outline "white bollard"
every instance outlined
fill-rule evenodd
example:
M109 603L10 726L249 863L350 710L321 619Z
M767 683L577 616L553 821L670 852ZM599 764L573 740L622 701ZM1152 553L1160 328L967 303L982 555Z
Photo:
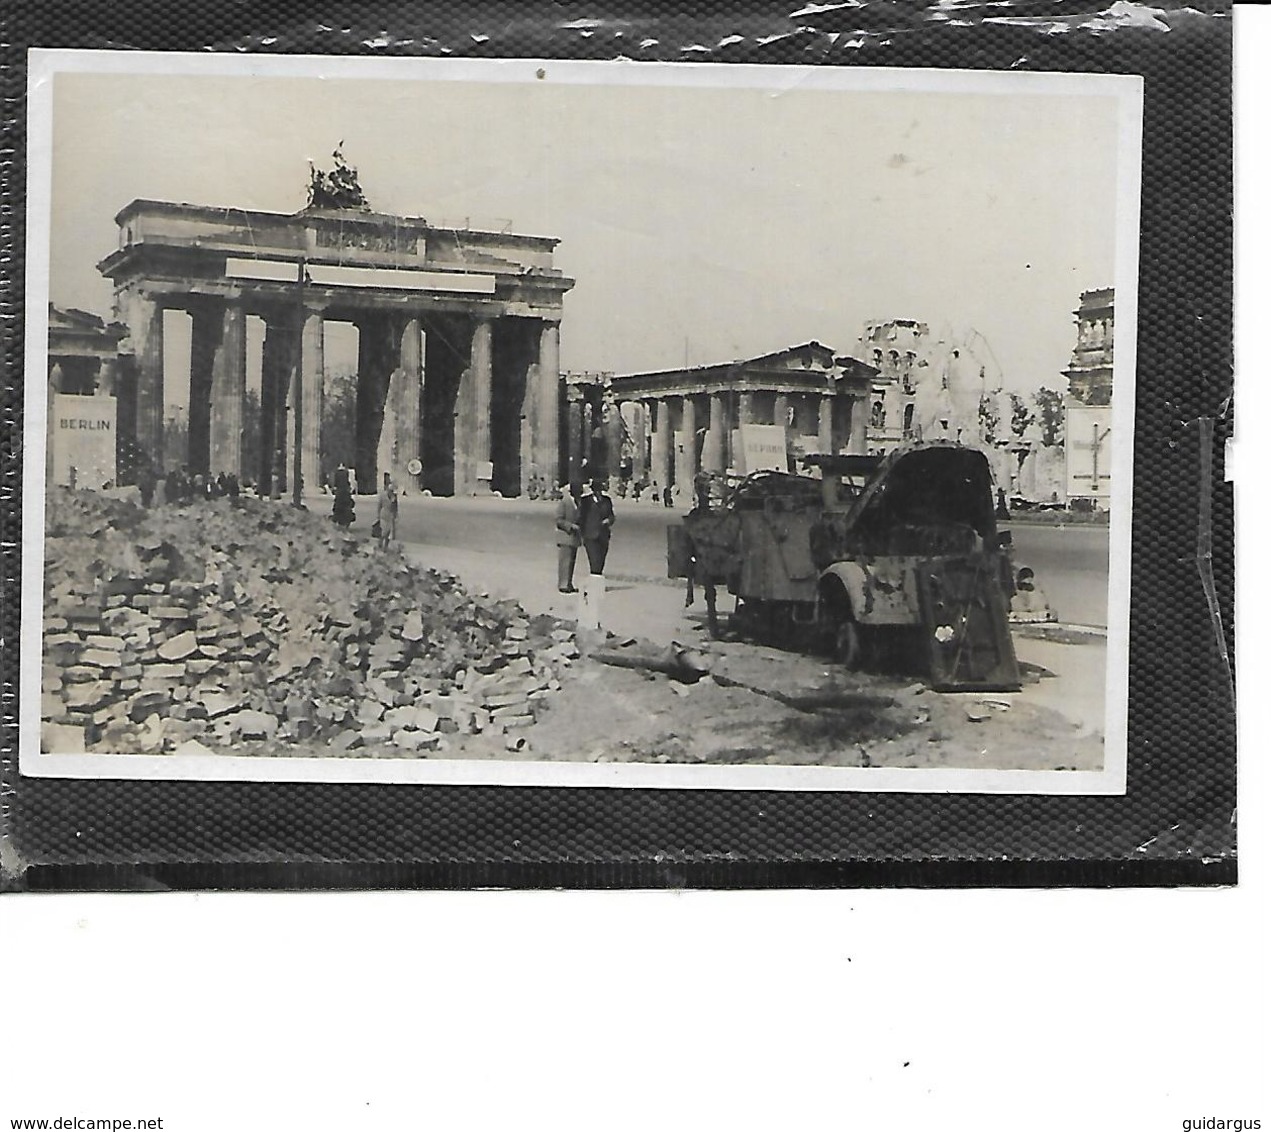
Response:
M578 597L578 609L577 624L580 629L598 629L600 625L600 614L603 596L605 592L605 578L600 575L585 574L583 578Z

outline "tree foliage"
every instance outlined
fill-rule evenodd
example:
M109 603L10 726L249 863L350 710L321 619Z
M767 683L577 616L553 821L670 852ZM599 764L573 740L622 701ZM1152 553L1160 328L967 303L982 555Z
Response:
M1011 406L1011 420L1010 424L1011 434L1017 438L1022 438L1025 432L1034 419L1034 415L1023 396L1012 390L1009 394Z
M357 373L344 371L325 373L321 433L321 474L324 482L332 482L335 469L342 463L350 467L354 466L356 455L357 411L356 407Z
M1061 393L1042 386L1036 392L1033 399L1036 410L1036 417L1042 433L1042 443L1046 445L1062 445L1064 441L1064 399Z

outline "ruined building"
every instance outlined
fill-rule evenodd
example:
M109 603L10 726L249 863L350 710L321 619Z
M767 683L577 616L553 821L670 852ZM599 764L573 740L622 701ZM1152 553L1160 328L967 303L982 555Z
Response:
M986 345L974 334L955 339L949 334L933 335L928 324L913 319L894 319L867 323L860 338L857 353L877 371L871 386L867 443L869 452L883 453L909 441L947 439L978 445L983 440L980 413L981 399L1001 379Z
M747 425L777 425L786 429L788 456L793 460L806 453L865 452L867 394L874 369L855 358L837 355L831 348L814 341L750 359L671 370L621 375L610 378L601 389L571 388L571 410L576 399L581 411L589 412L588 403L602 396L613 403L635 436L633 476L669 488L681 500L690 499L694 478L699 471L722 473L741 465L739 429ZM582 455L570 427L570 467Z
M1068 393L1073 402L1086 405L1109 405L1111 401L1114 329L1114 292L1111 287L1082 292L1079 307L1074 313L1077 321L1077 342L1068 368L1063 371L1068 380Z

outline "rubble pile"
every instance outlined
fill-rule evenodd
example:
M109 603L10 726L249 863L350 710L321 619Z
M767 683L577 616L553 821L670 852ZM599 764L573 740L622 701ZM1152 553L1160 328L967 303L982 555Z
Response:
M424 754L445 750L465 735L506 732L530 725L560 685L560 673L578 654L572 633L550 617L529 618L516 603L476 600L450 575L413 568L399 555L340 532L321 518L268 501L224 499L150 511L93 493L58 489L49 496L46 520L42 745L50 751L99 750L133 753L194 752L228 747L282 753L323 748L339 754L361 748Z

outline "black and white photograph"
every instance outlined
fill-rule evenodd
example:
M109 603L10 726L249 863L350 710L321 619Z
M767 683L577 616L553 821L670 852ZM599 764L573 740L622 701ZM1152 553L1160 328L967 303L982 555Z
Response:
M1016 793L1124 792L1142 80L1132 75L379 59L38 51L30 56L27 352L25 406L22 773L37 776Z

